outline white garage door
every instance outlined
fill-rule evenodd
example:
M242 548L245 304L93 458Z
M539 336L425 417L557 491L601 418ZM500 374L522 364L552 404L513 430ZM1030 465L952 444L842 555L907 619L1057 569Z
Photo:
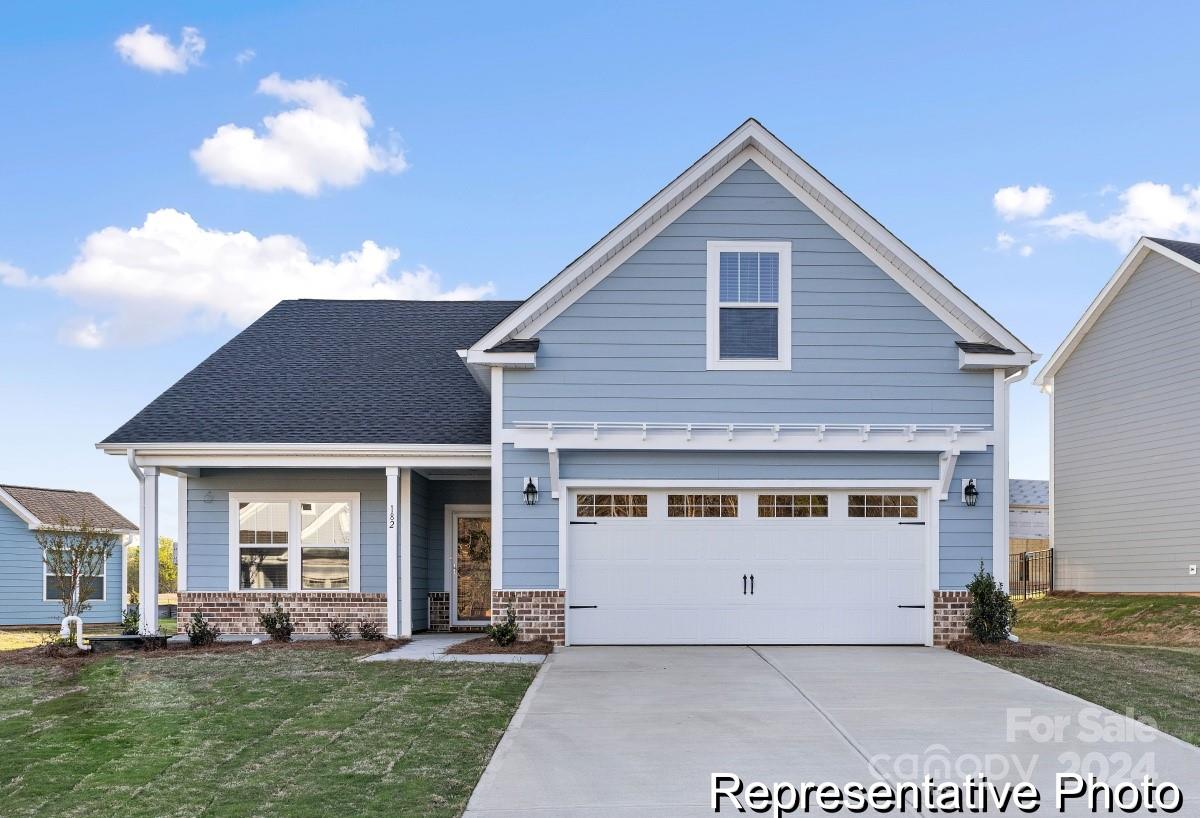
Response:
M924 644L930 594L927 573L927 495L922 492L891 490L687 489L597 489L572 491L568 499L568 641L575 644Z

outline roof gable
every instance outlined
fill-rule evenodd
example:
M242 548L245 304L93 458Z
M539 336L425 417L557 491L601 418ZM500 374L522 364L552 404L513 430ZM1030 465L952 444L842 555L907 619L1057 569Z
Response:
M1171 240L1142 237L1134 246L1111 277L1037 375L1033 382L1044 389L1053 382L1054 377L1095 324L1150 255L1158 254L1200 274L1200 244Z
M671 223L675 213L688 209L749 160L757 164L944 321L966 341L996 345L1030 355L1031 351L993 318L755 120L749 119L522 304L474 345L473 350L489 350L511 339L531 336Z
M42 488L0 484L0 502L11 510L32 529L48 526L56 526L65 521L68 526L77 527L85 518L93 527L118 531L137 532L137 526L92 493L82 491Z

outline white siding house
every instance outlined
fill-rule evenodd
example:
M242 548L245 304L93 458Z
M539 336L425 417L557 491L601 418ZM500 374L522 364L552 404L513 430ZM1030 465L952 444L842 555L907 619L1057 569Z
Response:
M1057 589L1099 592L1200 592L1200 506L1189 492L1200 480L1200 379L1193 353L1200 341L1200 244L1142 237L1035 380L1051 398L1051 515Z

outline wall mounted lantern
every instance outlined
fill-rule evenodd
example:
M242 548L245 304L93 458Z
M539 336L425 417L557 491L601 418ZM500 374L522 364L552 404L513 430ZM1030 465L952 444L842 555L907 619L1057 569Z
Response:
M524 477L524 487L522 493L526 505L535 505L538 500L538 495L537 478L533 477Z
M969 478L963 480L962 499L965 505L969 507L976 506L979 494L975 479Z

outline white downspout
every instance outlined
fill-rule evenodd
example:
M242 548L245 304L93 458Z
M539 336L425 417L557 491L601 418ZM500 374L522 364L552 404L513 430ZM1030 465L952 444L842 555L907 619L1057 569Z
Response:
M135 451L130 448L127 452L127 464L139 483L139 526L140 542L139 565L139 633L146 635L158 635L158 547L157 493L158 471L156 467L141 468L137 465Z

